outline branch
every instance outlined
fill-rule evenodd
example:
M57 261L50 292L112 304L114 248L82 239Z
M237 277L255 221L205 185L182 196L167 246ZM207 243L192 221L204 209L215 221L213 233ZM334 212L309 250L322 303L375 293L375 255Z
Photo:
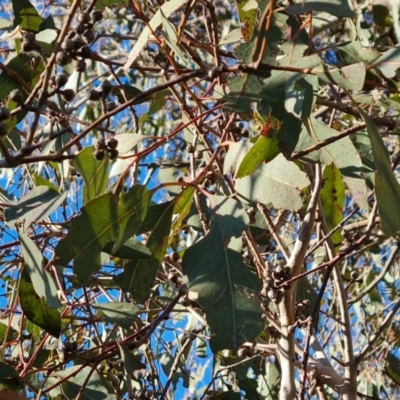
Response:
M395 316L397 312L400 308L400 300L398 300L393 308L388 314L384 320L376 331L372 336L370 340L366 346L364 347L356 358L355 361L357 365L362 361L375 343L378 338L382 336L383 331L387 328L389 324Z
M284 296L282 301L279 305L279 310L281 326L281 337L279 341L278 352L282 372L281 379L281 386L279 396L279 400L292 400L295 396L295 376L294 371L295 349L295 343L293 331L289 328L295 324L295 312L296 282L288 289L284 289ZM306 214L301 225L299 233L293 248L292 253L288 261L288 265L291 269L293 277L298 275L302 267L313 230L316 210L318 203L321 184L321 167L318 163L316 166L316 171L311 198L308 205Z
M356 296L352 298L348 301L349 306L357 302L361 299L367 294L382 280L392 264L395 259L400 248L400 244L397 244L395 249L392 252L384 267L380 272L378 276L360 293Z

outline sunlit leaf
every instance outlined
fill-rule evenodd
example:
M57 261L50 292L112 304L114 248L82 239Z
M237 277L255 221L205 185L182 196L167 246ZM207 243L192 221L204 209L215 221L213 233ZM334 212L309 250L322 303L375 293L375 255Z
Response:
M60 264L65 265L74 259L74 269L80 281L85 281L91 274L100 268L100 254L105 244L111 241L115 242L113 251L117 250L137 230L144 219L150 201L151 193L143 186L135 186L128 193L124 193L119 196L111 193L107 193L97 197L85 205L81 210L81 214L72 220L72 224L68 234L56 247L56 252Z
M20 26L20 28L34 32L38 32L40 30L40 26L43 20L42 19L35 8L30 2L29 0L12 0L12 4L14 15L14 27Z
M26 270L27 270L36 293L47 302L48 306L52 308L59 308L60 304L57 293L57 289L53 279L49 273L44 268L44 264L43 255L32 240L22 232L20 231L18 233L19 237Z
M72 162L72 166L80 173L84 182L83 191L83 202L85 203L104 193L107 187L108 182L109 162L109 158L105 157L101 162L97 160L93 157L94 147L85 147Z
M321 198L324 216L329 230L331 230L343 221L343 214L345 199L345 186L339 169L333 164L329 166L325 167L323 175L323 186L321 190ZM335 244L339 244L344 239L341 233L341 229L337 229L331 236L332 242Z
M46 186L38 186L30 191L27 195L23 196L20 201L10 203L9 207L5 206L5 214L8 225L13 228L19 223L23 223L24 229L28 229L33 222L40 222L43 220L59 207L65 200L67 196L67 192L60 194Z
M100 304L96 304L92 305L95 309L99 311L97 316L101 317L106 321L113 324L115 323L119 325L124 328L128 329L134 322L141 322L139 315L142 310L134 304L121 302L114 302L103 302Z
M26 271L21 278L19 285L18 292L21 308L28 320L37 325L53 336L55 337L59 337L61 332L61 318L58 311L48 306L45 298L40 298L38 294L36 293L33 285Z

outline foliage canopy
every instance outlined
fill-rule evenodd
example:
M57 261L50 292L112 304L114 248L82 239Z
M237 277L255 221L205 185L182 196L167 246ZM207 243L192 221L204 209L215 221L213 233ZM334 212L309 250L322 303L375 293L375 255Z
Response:
M6 391L19 391L38 399L309 399L398 398L400 381L399 273L400 189L397 169L400 161L399 110L400 29L397 3L341 0L236 0L171 0L167 1L85 0L36 2L16 0L1 5L2 53L0 81L1 252L0 385Z

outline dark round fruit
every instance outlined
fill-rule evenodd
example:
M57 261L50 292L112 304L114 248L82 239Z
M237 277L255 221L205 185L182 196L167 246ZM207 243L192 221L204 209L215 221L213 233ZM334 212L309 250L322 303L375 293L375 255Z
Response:
M116 149L109 149L108 152L108 156L110 160L113 160L117 158L119 154L118 150Z
M91 15L93 22L97 22L102 20L103 18L103 13L99 10L94 10Z
M61 73L55 76L55 85L58 89L59 88L63 86L68 82L68 78L65 74Z
M9 95L9 99L17 103L18 104L22 104L24 101L24 96L21 90L17 89L15 89L11 91Z
M115 103L112 101L107 101L106 104L106 111L109 112L113 110L117 107Z
M81 53L80 55L84 58L90 58L92 54L91 48L86 45L81 48Z
M60 92L62 96L65 101L69 102L73 100L75 96L75 94L74 90L70 89L66 89L62 91L60 91Z
M107 148L112 149L116 149L118 145L118 140L114 138L111 138L107 140Z
M355 280L359 278L359 273L356 271L352 271L350 275L351 277L351 279Z
M107 97L111 92L113 88L113 86L110 81L106 80L104 80L101 86L103 94L103 97Z
M67 39L64 40L61 45L61 48L67 52L71 52L75 50L75 41L67 38Z
M76 34L80 34L79 35L83 33L85 29L85 26L81 24L79 24L75 27L74 32L75 30Z
M92 30L88 29L89 30L86 30L82 36L84 41L88 44L92 43L95 39L95 35Z
M96 142L95 144L95 148L98 150L105 150L106 148L106 143L104 138L102 137L100 137Z
M105 155L105 152L101 150L96 150L93 154L94 158L99 161L103 160Z
M2 121L8 119L10 116L10 111L5 107L0 107L0 121Z
M86 71L86 64L85 60L81 59L77 60L75 60L74 65L74 67L77 72L81 72L81 73Z
M77 51L82 48L82 47L86 45L86 43L82 37L81 36L77 36L74 41L74 50Z
M171 261L178 261L180 258L179 254L177 252L173 252L169 254L169 257Z
M186 147L186 151L189 153L194 153L195 149L193 145L192 144L188 144Z
M58 65L63 66L68 64L69 62L70 64L70 58L66 51L61 50L63 51L59 51L56 56L56 61Z
M86 12L82 12L78 14L77 18L78 22L82 24L86 24L90 23L91 17L90 19L90 14Z
M203 157L203 153L200 151L195 151L194 154L194 158L197 159L202 159Z
M89 92L89 100L96 101L100 100L102 97L102 93L94 89L91 89Z
M8 127L4 124L0 123L0 136L6 136L8 133Z

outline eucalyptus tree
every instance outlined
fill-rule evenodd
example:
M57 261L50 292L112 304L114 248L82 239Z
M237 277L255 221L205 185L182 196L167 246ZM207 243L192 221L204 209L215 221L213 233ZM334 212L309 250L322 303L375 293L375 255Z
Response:
M4 399L20 394L39 399L328 399L378 399L399 397L399 271L400 189L397 169L400 158L398 134L400 41L397 3L341 0L236 0L172 0L168 1L84 0L35 2L14 0L2 3L0 83L1 257L0 382Z

